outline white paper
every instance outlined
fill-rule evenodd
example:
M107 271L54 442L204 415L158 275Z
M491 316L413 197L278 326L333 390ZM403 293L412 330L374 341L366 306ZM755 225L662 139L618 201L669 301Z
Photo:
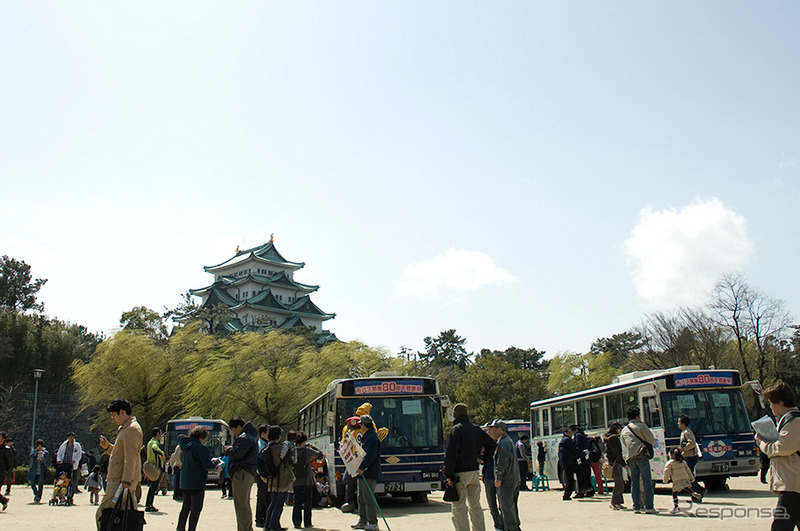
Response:
M761 418L750 423L758 435L764 440L768 442L773 442L778 440L779 436L775 422L768 416L766 415Z
M422 412L421 400L403 400L402 403L402 410L404 415L420 415Z
M117 502L121 493L122 493L123 489L122 483L121 482L118 486L118 487L113 498L113 502Z
M358 443L352 433L348 432L340 447L339 452L347 470L353 478L358 470L366 454Z

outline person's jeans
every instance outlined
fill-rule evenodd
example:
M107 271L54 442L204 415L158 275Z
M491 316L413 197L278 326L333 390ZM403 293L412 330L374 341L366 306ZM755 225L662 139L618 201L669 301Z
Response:
M316 489L311 485L306 486L294 486L294 502L292 514L293 526L298 527L304 524L307 527L311 527L312 513L313 494Z
M516 507L515 498L519 492L518 484L514 483L506 485L504 481L504 484L497 488L498 503L503 521L503 529L506 531L514 531L518 529L520 524Z
M654 489L652 481L650 466L650 460L646 458L635 458L628 461L631 479L631 493L633 509L638 510L644 509L649 510L654 508ZM643 488L644 492L644 500L640 492L640 484Z
M771 528L772 531L791 531L800 526L800 492L783 491L778 493L778 502Z
M497 493L493 478L488 478L484 480L484 485L489 511L492 517L493 523L495 529L503 529L503 522L497 503Z
M39 474L35 476L31 487L34 494L34 501L36 502L41 501L42 496L43 492L44 474Z
M205 490L183 490L183 501L177 524L177 531L187 531L186 523L188 519L188 531L195 531L203 507L204 501Z
M473 471L458 472L459 481L455 483L457 491L459 495L459 500L452 503L452 520L456 531L470 531L470 520L472 523L472 531L485 531L485 525L484 518L480 502L480 482L478 469Z
M361 475L358 479L357 495L358 499L359 522L364 522L368 524L378 524L377 513L377 503L374 497L374 493L377 480L364 478Z
M693 456L691 457L687 457L684 459L693 475L694 477L695 471L695 467L698 461L698 456ZM695 478L692 483L692 490L695 492L701 493L706 490L699 484Z
M280 520L284 505L288 497L289 492L271 492L269 507L268 507L266 515L266 523L265 528L271 530L281 530Z

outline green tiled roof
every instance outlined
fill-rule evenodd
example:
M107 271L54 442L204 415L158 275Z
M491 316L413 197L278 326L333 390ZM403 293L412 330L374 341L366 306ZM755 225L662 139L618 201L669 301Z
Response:
M326 319L334 318L335 314L327 314L314 304L308 296L304 296L293 303L289 308L292 312L304 313L310 315L314 315Z
M301 269L305 264L301 262L295 262L287 261L277 250L271 241L260 246L245 250L239 251L231 258L221 263L210 266L204 266L204 270L208 272L231 266L245 262L250 259L254 259L261 262L270 263L294 269Z

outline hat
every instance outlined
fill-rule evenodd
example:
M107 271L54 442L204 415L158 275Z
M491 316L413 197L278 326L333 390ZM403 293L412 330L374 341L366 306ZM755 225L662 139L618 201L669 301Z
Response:
M346 424L348 428L353 430L357 429L361 427L361 417L357 416L352 416L354 417L350 417L346 420Z
M374 422L371 416L369 415L362 415L360 418L362 424L368 426L374 426Z
M579 424L576 424L569 426L569 430L570 429L574 431L577 431L581 429L582 429L580 425Z
M468 414L467 405L463 403L458 403L454 406L453 411L453 413L454 417L458 417L463 416Z
M504 431L508 431L506 425L504 421L498 419L494 419L489 423L487 427L493 427L498 428Z

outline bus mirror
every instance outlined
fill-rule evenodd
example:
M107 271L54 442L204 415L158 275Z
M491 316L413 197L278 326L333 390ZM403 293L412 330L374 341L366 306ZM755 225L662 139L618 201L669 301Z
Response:
M327 427L332 428L336 427L335 426L335 415L333 411L328 411L326 417L326 421Z

